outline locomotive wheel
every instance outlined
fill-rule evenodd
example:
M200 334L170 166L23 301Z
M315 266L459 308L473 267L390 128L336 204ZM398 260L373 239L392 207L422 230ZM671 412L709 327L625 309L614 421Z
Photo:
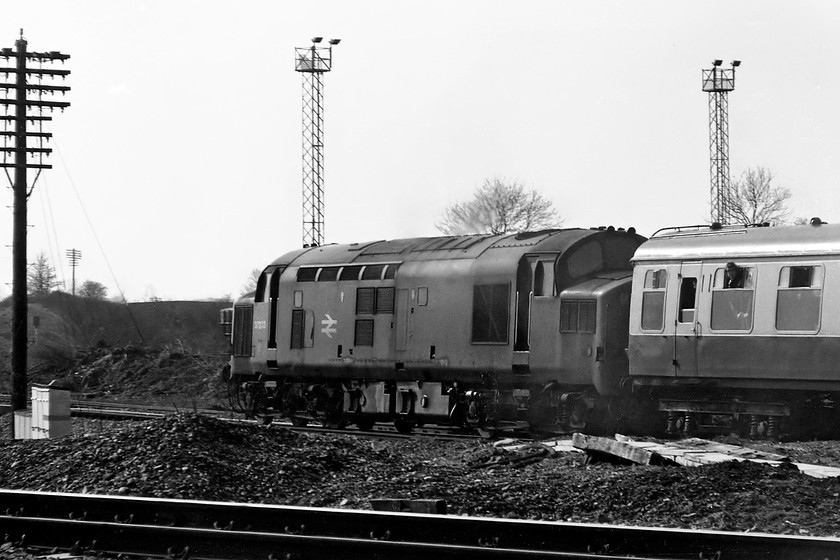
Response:
M358 428L358 429L362 431L371 431L375 424L375 420L367 418L356 419L354 423Z
M324 419L323 423L324 427L332 429L343 429L347 426L348 422L346 418L342 417L338 417L336 418L330 418Z
M412 433L415 423L411 421L400 418L394 419L394 425L398 433L404 434L408 434Z
M300 417L296 417L294 416L289 418L291 422L294 427L304 427L308 425L309 421L309 419Z
M269 415L261 415L257 417L259 421L261 424L266 426L270 425L273 421L273 416Z

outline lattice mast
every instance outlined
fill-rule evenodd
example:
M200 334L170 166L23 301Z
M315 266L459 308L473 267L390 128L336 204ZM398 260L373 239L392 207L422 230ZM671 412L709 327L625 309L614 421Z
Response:
M732 67L727 69L722 68L723 60L714 60L712 69L702 70L702 90L708 92L710 143L710 177L711 181L710 198L711 221L726 225L733 223L736 217L734 210L732 189L730 179L729 152L728 95L735 88L735 69L740 65L740 61L732 61Z
M322 245L324 241L324 176L323 145L324 133L323 74L331 70L332 62L332 46L339 44L340 39L330 39L326 47L319 46L323 37L313 37L311 47L295 48L295 71L302 73L302 130L303 134L302 153L303 210L302 233L304 247Z
M57 51L43 52L29 52L21 29L21 38L15 42L15 49L7 48L0 49L0 58L5 59L5 66L0 68L4 81L0 85L5 95L0 100L4 113L0 117L2 142L0 166L11 184L14 193L13 228L12 390L11 401L12 411L26 409L28 323L27 304L27 201L42 169L52 168L43 160L52 150L43 146L53 134L43 131L43 124L53 118L44 114L44 110L66 109L68 102L47 100L43 97L68 92L70 87L44 83L45 79L49 82L58 77L64 78L70 74L69 70L49 67L56 61L64 62L71 57ZM37 173L30 188L27 174L28 169L36 169ZM9 174L9 169L14 169L14 179ZM12 432L14 435L14 415L12 415ZM14 68L9 65L10 60L15 62ZM27 129L30 123L34 130Z

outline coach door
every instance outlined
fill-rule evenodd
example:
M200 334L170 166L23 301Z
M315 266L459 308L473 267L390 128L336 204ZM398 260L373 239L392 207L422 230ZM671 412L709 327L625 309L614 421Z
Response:
M700 334L699 313L698 308L702 286L702 263L697 262L682 263L676 285L677 297L670 300L677 305L674 324L674 355L673 362L675 376L689 377L698 375L698 347Z

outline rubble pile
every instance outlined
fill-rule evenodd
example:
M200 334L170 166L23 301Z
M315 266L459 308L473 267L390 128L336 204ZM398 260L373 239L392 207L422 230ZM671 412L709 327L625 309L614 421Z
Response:
M145 404L172 405L189 408L218 408L227 406L226 387L219 372L229 356L218 355L195 354L180 346L164 346L161 350L129 345L111 348L105 347L94 347L78 353L70 366L63 370L42 374L44 382L57 378L70 385L76 395L80 394L97 399L116 399L122 402L141 402Z
M117 423L96 431L80 432L59 440L0 441L0 487L20 489L369 509L371 499L445 499L450 514L548 520L834 536L840 534L840 484L837 479L814 479L792 469L781 469L759 463L735 462L696 467L585 464L585 455L578 453L553 453L537 447L527 447L525 461L509 456L485 442L457 442L426 439L390 440L347 435L317 435L293 432L281 427L234 424L203 416L181 414L144 422Z

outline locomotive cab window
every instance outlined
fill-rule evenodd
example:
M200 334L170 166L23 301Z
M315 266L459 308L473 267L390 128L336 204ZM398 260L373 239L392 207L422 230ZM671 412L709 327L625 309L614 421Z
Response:
M726 267L719 268L715 271L712 294L711 322L710 326L712 330L730 331L749 331L752 327L755 275L755 269L751 267L743 267L736 264L737 270L733 271L733 267L727 265L735 263L727 263Z
M824 269L820 266L783 266L780 271L777 295L776 320L776 329L780 331L817 332L820 324L820 314Z
M650 331L662 332L664 325L665 299L665 293L667 286L668 275L666 269L646 270L643 290L642 301L641 324L641 330Z

